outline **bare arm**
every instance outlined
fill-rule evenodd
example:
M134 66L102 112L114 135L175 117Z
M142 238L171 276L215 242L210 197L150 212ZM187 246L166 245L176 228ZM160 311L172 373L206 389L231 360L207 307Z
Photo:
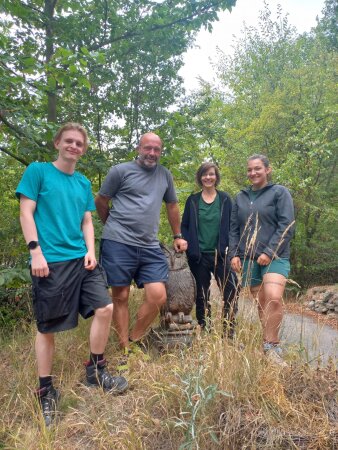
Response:
M96 267L97 263L95 253L94 227L92 221L92 216L90 211L86 211L82 223L82 229L87 249L87 254L86 252L84 264L87 270L92 270Z
M173 234L173 235L180 234L181 230L180 229L180 213L178 205L178 203L166 203L167 213L168 220L172 230ZM184 239L178 238L174 240L174 247L176 251L180 252L184 252L187 248L187 243Z
M38 236L36 226L34 218L34 214L36 207L36 202L21 194L20 199L20 221L24 237L27 244L31 241L38 241ZM47 277L49 274L49 268L46 260L43 254L40 245L36 249L30 250L31 258L31 265L32 275L39 277Z
M95 199L95 203L97 211L98 214L103 224L105 224L109 214L109 206L110 198L102 195L98 194Z

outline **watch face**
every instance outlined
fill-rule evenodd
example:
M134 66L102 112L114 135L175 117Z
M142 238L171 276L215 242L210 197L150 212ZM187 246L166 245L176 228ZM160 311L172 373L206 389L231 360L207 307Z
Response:
M38 247L39 245L38 241L31 241L28 243L28 247L31 251L32 250Z

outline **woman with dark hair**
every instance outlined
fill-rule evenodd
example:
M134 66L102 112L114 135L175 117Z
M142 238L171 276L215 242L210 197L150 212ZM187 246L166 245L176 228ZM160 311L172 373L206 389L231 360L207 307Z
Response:
M187 255L190 269L194 276L197 288L196 301L196 318L201 327L206 327L205 311L210 319L210 286L212 273L224 298L224 334L233 337L235 316L237 309L237 277L231 269L227 254L229 242L229 230L232 205L230 196L226 193L216 189L220 181L220 173L215 163L207 162L201 165L196 174L196 180L202 191L189 196L186 202L181 225L182 234L188 243Z
M250 187L240 191L235 198L231 219L230 236L230 248L229 252L232 269L238 272L242 272L242 286L249 286L252 296L258 300L258 310L263 332L263 348L265 353L276 362L285 365L282 357L282 350L279 343L279 332L283 316L282 298L290 268L290 241L293 235L294 215L294 210L292 198L287 188L270 182L271 170L268 158L264 155L255 154L248 159L247 176L251 183Z

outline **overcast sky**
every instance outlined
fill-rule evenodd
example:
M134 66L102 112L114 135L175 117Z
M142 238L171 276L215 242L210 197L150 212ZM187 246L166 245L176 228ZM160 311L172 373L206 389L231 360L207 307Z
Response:
M236 6L233 8L231 13L227 11L219 15L220 21L214 23L213 30L211 34L207 31L203 30L198 34L196 44L199 48L190 49L186 54L185 59L185 65L179 72L185 81L185 86L187 90L197 89L199 85L197 79L198 75L207 81L212 81L214 74L210 63L210 59L216 61L216 47L227 53L231 53L231 45L234 40L234 36L240 37L244 22L249 26L253 26L257 25L259 11L264 9L264 0L237 0ZM316 16L321 16L321 12L324 6L324 0L267 0L274 17L276 17L277 5L281 5L283 13L288 13L288 19L290 24L295 26L299 33L309 30L316 25Z

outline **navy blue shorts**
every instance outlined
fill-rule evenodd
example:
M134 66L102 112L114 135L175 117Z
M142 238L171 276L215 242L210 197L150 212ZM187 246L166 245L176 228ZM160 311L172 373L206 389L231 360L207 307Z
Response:
M107 275L108 284L114 287L129 286L133 278L139 288L142 288L146 283L162 282L166 283L168 279L168 266L166 258L160 247L148 248L133 246L106 239L102 239L101 244L101 250L100 261Z
M48 263L49 269L49 273L48 277L40 277L32 276L33 302L33 307L38 329L41 333L51 333L69 330L77 326L79 312L84 319L93 315L96 309L104 307L112 303L108 288L106 277L103 269L99 264L93 271L85 269L84 264L84 258L54 263Z

